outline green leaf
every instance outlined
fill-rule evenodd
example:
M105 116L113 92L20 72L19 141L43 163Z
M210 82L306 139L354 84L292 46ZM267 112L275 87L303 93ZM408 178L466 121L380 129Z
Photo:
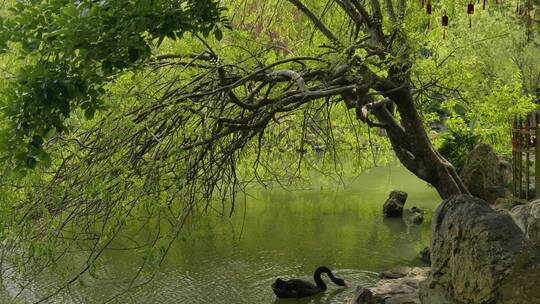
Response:
M36 159L33 157L29 157L28 159L27 157L26 163L26 167L29 169L34 169L36 167L37 163Z
M87 120L91 120L93 119L95 114L95 110L93 108L89 108L84 111L84 115Z
M215 32L214 30L214 35L217 40L220 41L223 39L223 32L218 28L216 28Z
M34 135L32 138L31 144L37 148L41 148L44 142L43 138L42 137L38 135Z
M140 56L140 51L138 49L131 47L128 50L129 58L131 62L134 62L138 60Z

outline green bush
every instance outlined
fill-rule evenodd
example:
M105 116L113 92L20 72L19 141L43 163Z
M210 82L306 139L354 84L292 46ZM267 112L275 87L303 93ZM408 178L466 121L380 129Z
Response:
M439 149L440 154L453 164L457 171L460 172L469 154L480 141L480 136L475 134L472 130L451 130L442 137L442 143Z

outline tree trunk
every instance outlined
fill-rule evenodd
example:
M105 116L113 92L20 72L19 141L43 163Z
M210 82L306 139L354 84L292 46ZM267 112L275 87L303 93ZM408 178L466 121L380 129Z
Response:
M469 193L452 164L443 158L433 146L426 132L423 121L417 111L409 88L403 88L387 96L396 104L400 117L400 123L389 121L392 116L388 116L389 113L379 113L389 110L383 109L375 114L381 122L387 125L386 130L396 155L405 167L421 179L434 186L442 198L445 199L456 194Z

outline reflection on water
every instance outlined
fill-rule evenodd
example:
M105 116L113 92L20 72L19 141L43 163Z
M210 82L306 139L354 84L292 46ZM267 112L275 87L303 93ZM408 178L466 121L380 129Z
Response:
M233 218L206 217L197 221L177 242L170 252L166 265L153 281L116 299L111 303L224 303L245 304L262 303L297 304L312 303L345 303L357 285L372 286L376 281L378 272L394 266L420 263L416 258L418 252L429 243L430 223L431 214L440 200L435 191L402 169L392 167L373 169L354 180L344 189L337 191L317 191L287 192L282 190L258 191L247 201L245 223L242 209L238 210ZM310 280L314 269L321 265L326 265L336 272L336 276L345 278L352 288L345 289L329 284L328 292L312 298L297 300L277 300L269 287L277 277L287 278L296 277ZM407 207L417 206L427 210L426 221L419 226L400 219L385 219L382 215L382 206L390 191L395 189L406 190L409 194ZM98 285L84 286L76 285L55 299L52 303L100 303L119 290L121 285L103 279ZM121 276L139 264L141 260L116 252L108 255L107 265L97 271L102 279ZM35 299L34 294L40 295L52 289L55 274L50 274L49 279L40 279L25 294L26 299ZM0 303L8 303L5 292L0 298Z

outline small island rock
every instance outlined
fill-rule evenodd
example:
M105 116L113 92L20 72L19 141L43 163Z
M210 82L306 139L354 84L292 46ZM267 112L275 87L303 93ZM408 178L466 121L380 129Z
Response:
M389 196L383 207L383 212L386 216L391 217L401 217L403 213L403 209L408 196L407 192L399 191L392 191Z

